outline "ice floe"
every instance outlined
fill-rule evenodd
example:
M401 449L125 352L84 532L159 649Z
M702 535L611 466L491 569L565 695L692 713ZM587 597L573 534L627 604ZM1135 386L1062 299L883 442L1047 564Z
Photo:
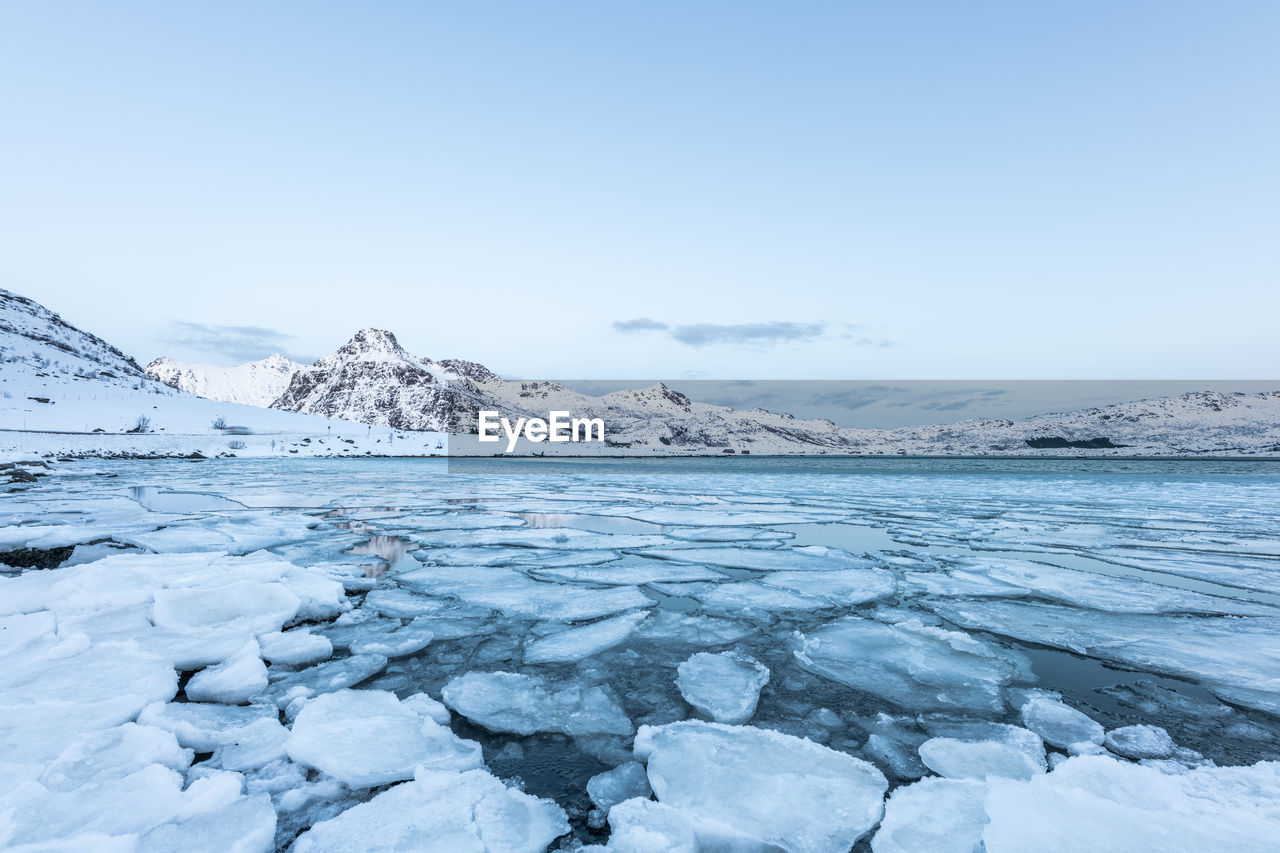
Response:
M478 673L472 672L452 680L443 688L442 699L448 707L491 731L527 735L536 732L559 732L570 735L590 735L599 734L630 735L633 730L631 722L616 702L603 687L574 684L555 686L536 676L505 672Z
M737 724L747 722L755 712L761 689L769 682L770 672L767 667L741 652L716 653L697 653L679 665L676 682L684 699L701 713L720 723Z
M881 772L867 762L803 739L768 730L695 721L686 721L658 727L642 726L635 739L635 755L646 762L647 774L658 801L686 815L701 845L712 848L778 848L799 853L844 853L879 822L887 783Z
M924 625L917 619L891 625L848 616L796 637L795 657L803 668L866 692L879 695L905 709L920 710L965 709L982 712L998 712L1005 706L1001 689L1019 675L1029 672L1029 664L1020 654L985 643L967 634Z
M329 820L320 821L300 836L292 847L293 853L355 853L407 849L440 853L483 853L500 850L512 853L542 853L552 841L570 830L563 810L551 800L535 798L507 785L487 772L478 769L465 772L421 771L413 781L395 786Z
M416 769L463 771L482 767L483 761L479 744L461 739L431 717L420 714L414 706L402 703L390 692L366 690L340 690L308 700L295 719L285 749L291 759L324 772L353 788L366 788L412 778Z

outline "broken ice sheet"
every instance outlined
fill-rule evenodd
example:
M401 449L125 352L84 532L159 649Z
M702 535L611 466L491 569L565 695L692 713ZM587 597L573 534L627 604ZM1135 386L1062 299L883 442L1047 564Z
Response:
M743 724L755 713L761 689L769 682L770 672L767 667L745 654L733 652L719 654L697 653L679 665L676 683L684 699L701 713L717 722L729 724Z
M1002 688L1018 677L1029 677L1030 663L1019 653L990 645L964 633L924 625L917 619L890 625L848 616L803 635L798 633L794 641L796 658L802 668L863 691L880 696L907 710L965 709L976 712L1001 712L1004 707Z
M554 685L539 677L506 672L479 673L472 672L450 681L442 691L443 702L459 714L492 731L527 735L536 732L559 732L573 736L601 734L630 735L633 730L631 722L610 694L602 686Z
M763 571L828 571L859 568L874 568L877 564L868 558L855 556L840 549L817 545L777 549L749 549L722 547L692 547L685 549L651 549L640 552L645 556L680 562Z
M442 851L470 851L501 850L513 853L540 853L556 838L570 830L562 809L551 800L535 798L507 785L482 769L463 772L421 771L413 781L393 787L331 819L318 822L298 838L292 849L296 853L327 853L332 850L353 853L393 850L409 839L430 840L430 849Z
M659 802L687 816L700 843L709 848L781 849L806 853L844 853L879 821L887 781L872 764L803 739L754 727L687 721L658 727L642 726L635 740L635 754L647 763L647 774Z
M1280 713L1280 619L1256 617L1223 617L1132 614L1107 614L1056 605L1004 600L932 601L930 608L955 624L1054 647L1148 671L1194 679L1228 701L1273 713Z
M663 543L663 537L654 535L612 534L593 533L572 528L535 528L521 527L477 530L414 533L411 538L419 544L430 547L511 546L560 550L581 550L585 551L652 547Z
M528 663L576 662L623 643L649 615L643 611L608 618L578 627L573 627L543 636L528 643L524 651L524 660Z
M460 739L444 726L384 691L340 690L319 696L307 702L295 719L285 749L294 761L321 770L352 788L365 788L413 778L415 768L461 771L482 767L480 744Z

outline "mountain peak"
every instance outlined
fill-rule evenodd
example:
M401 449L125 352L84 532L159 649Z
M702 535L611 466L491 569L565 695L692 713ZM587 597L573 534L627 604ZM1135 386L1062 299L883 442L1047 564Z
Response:
M356 332L349 341L336 351L343 356L382 355L398 357L405 357L407 354L399 344L394 334L387 330L372 328L365 328Z

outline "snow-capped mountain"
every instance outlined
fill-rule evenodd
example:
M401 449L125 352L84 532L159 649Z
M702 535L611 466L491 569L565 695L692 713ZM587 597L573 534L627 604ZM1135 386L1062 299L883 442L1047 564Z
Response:
M664 385L592 397L551 382L504 380L477 363L454 360L435 361L408 354L388 331L365 328L335 352L297 371L274 407L406 429L434 429L457 433L475 433L478 410L494 410L510 417L546 417L550 410L568 410L578 417L603 417L611 446L646 452L858 453L939 455L956 454L1074 454L1083 451L1117 454L1237 454L1280 453L1280 392L1248 395L1200 392L1012 420L975 419L942 425L888 430L841 427L828 420L801 418L757 408L740 410L698 402ZM531 444L528 450L582 452L588 448ZM450 452L462 452L467 443L455 440ZM474 450L491 453L490 444Z
M459 361L437 362L410 354L400 346L392 332L364 328L338 350L297 371L272 407L410 430L440 430L457 432L475 428L476 411L490 404L476 383L502 382L482 365Z
M146 375L171 387L208 399L268 408L287 388L294 373L304 366L276 353L262 360L229 367L184 363L165 357L154 360L144 368Z
M445 447L434 431L454 433L448 453L493 453L494 445L474 442L477 412L490 409L509 417L544 417L553 409L605 420L608 444L522 444L516 452L622 453L632 455L743 452L762 454L1074 455L1082 451L1105 455L1280 455L1280 392L1256 394L1193 393L1011 420L976 419L943 425L890 430L845 428L826 420L806 420L762 409L739 410L695 401L663 384L591 397L553 382L505 380L474 361L423 359L404 350L389 331L365 328L335 352L306 367L277 356L236 368L207 368L160 359L148 366L149 377L131 358L98 337L78 329L33 301L0 289L0 449L38 444L55 453L225 453L232 443L239 454L300 453L402 455L441 453ZM229 439L211 427L214 421L245 426L251 437ZM297 436L285 442L261 436ZM415 430L411 439L393 430ZM170 385L214 399L202 399Z
M1280 454L1280 391L1251 394L1201 391L1079 410L1044 414L1018 420L971 419L953 424L892 430L858 430L869 446L910 454L1036 453L1078 453L1082 449L1119 455L1201 455Z
M34 301L0 288L0 461L48 456L241 456L444 455L444 436L429 432L406 434L346 421L206 399L178 390L149 378L134 360L104 340L73 325ZM216 427L214 423L236 425L231 435Z

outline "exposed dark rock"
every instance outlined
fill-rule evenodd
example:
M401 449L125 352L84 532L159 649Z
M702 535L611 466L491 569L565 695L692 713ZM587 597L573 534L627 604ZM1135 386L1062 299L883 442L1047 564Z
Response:
M46 549L30 548L22 548L0 552L0 563L16 568L30 568L41 569L54 568L58 566L70 557L76 546L70 545L63 547Z
M1082 449L1100 449L1121 448L1127 446L1113 443L1108 437L1103 437L1081 440L1069 440L1060 436L1036 438L1026 439L1026 444L1033 449L1065 449L1069 448Z

